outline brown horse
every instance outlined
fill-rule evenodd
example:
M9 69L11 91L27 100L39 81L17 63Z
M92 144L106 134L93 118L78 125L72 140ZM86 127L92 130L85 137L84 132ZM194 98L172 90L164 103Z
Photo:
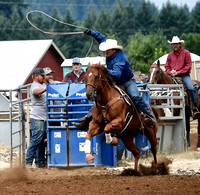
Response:
M150 80L149 78L149 83L154 84L154 83L161 84L175 84L174 80L167 74L161 69L159 59L157 63L158 64L153 64L149 61L150 68L149 70L149 74ZM185 86L185 113L186 127L187 143L189 148L190 146L190 117L192 116L192 112L191 111L192 107L189 94ZM198 117L198 136L197 149L200 149L200 120ZM180 114L180 109L174 109L174 115L176 116ZM200 98L198 95L197 99L198 107L200 104ZM175 100L175 102L173 102L177 105L181 103L180 102L179 100ZM200 82L199 81L195 81L198 85L199 86L200 86Z
M157 154L157 143L156 134L158 127L156 122L154 126L146 127L141 116L134 105L130 103L131 101L125 92L118 88L114 83L106 68L100 64L88 64L88 65L85 77L86 79L86 94L88 99L95 101L92 112L92 120L89 125L89 130L86 136L85 149L86 156L86 160L89 164L94 158L91 154L90 143L91 137L95 136L105 131L106 143L117 145L117 138L120 138L123 142L126 148L131 151L134 156L135 160L135 170L137 170L140 153L134 142L134 138L140 130L148 138L151 144L151 150L153 154L154 158L154 162L157 163L156 152Z

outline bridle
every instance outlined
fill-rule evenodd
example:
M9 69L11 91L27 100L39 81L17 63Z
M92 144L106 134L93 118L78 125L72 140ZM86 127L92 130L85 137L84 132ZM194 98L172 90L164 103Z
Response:
M96 106L99 111L100 114L103 119L105 126L108 122L106 118L107 118L108 111L111 106L117 102L123 99L123 97L121 96L118 97L109 101L106 105L101 105L98 101L101 97L101 95L106 87L109 81L107 80L109 79L103 79L101 75L98 70L98 81L96 85L89 83L86 84L86 88L88 86L90 86L94 88L93 92L94 91L95 100ZM99 93L98 97L96 96L97 94L97 90L99 85L101 81L105 81L107 83L103 86L103 90L102 88L100 95Z
M160 78L161 80L161 75L160 73L158 78L156 75L156 79L153 80L155 80L154 83L157 83ZM157 64L153 65L151 65L151 68L153 69L156 68L154 69L159 68L157 65ZM152 80L154 73L155 75L154 70L151 74L150 78L150 82ZM161 72L160 70L159 72ZM152 75L152 73L153 73L153 74Z
M90 86L94 88L94 91L93 89L95 97L97 94L97 90L99 85L101 81L105 81L106 82L106 86L105 84L101 92L101 94L100 92L98 99L100 97L103 92L103 91L107 85L108 81L107 79L102 79L101 75L98 70L98 74L97 78L98 76L98 81L96 86L90 83L87 83L86 86L87 89L87 86Z

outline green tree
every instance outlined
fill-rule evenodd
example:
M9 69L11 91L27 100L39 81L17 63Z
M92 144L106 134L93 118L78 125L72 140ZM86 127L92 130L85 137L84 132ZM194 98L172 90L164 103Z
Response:
M187 34L185 33L181 36L181 40L182 38L185 42L185 45L184 43L183 47L191 52L196 54L199 55L200 55L200 46L199 48L200 42L200 33L191 33Z
M127 45L128 40L129 36L134 34L136 32L136 28L135 13L135 9L132 3L130 2L128 6L125 7L123 15L123 20L124 28L123 37L122 35L121 39L123 43L123 45Z
M15 8L18 10L18 14L22 17L23 15L23 9L28 7L28 5L24 3L24 0L8 0L10 1L6 1L6 2L1 4L0 9L0 15L4 15L5 17L10 18L14 7Z
M179 36L183 34L181 33L188 32L189 29L188 28L190 20L189 14L189 10L187 6L182 7L178 8L177 13L176 11L177 17L177 32Z
M124 26L123 21L124 23L123 18L124 20L123 16L125 9L125 7L121 1L119 1L119 3L117 7L115 9L113 15L111 25L112 23L111 29L112 27L112 33L117 37L119 38L117 39L121 39L121 38L124 34Z
M142 4L138 11L137 10L136 19L136 27L138 31L144 33L142 34L147 34L151 31L152 27L152 26L154 22L152 14L152 10L150 8L149 4L144 0L142 0Z
M190 31L191 32L196 33L200 33L200 2L197 2L192 12L191 18Z
M6 29L5 31L7 35L7 39L5 40L18 40L19 35L23 33L20 28L21 18L20 14L18 12L17 8L13 7L12 8L12 12L11 12L12 14L10 15L10 19L5 23Z
M48 20L46 19L45 18L42 14L38 13L35 18L35 15L33 15L31 19L32 19L31 22L40 29L46 31L50 31L51 29L51 25L50 25ZM45 39L50 38L50 36L43 33L37 30L32 27L30 28L33 29L29 32L31 33L30 37L32 37L34 39Z
M164 33L167 37L168 38L170 38L175 35L178 35L177 28L177 19L176 9L177 7L172 5L169 1L166 3L167 4L163 6L159 15L158 28L162 29Z
M86 28L93 29L95 25L96 19L97 21L97 15L95 11L94 10L90 13L89 13L87 17L84 21L84 25Z
M103 8L98 18L95 23L95 29L102 33L103 34L107 34L111 33L111 27L110 29L111 23L111 17L108 11L105 11Z
M7 18L5 16L1 15L0 16L0 40L8 40L8 34L6 32L7 24L6 26L7 20Z
M151 33L148 35L144 35L141 33L137 33L134 35L130 37L128 46L125 50L125 54L126 53L130 63L132 66L133 71L138 71L138 70L142 72L147 73L149 68L148 61L149 60L153 62L158 58L167 53L170 51L170 47L165 36L164 36L162 31L159 31L155 33Z
M83 52L82 50L84 46L85 41L83 37L85 36L82 34L75 34L73 35L63 35L59 36L59 38L57 43L59 47L64 54L66 58L72 58L77 56L79 57L83 57L82 52ZM63 21L70 24L75 25L76 25L69 9L68 9L66 13L66 15ZM72 26L65 25L63 28L63 31L66 32L73 32L80 31L80 29L77 29Z

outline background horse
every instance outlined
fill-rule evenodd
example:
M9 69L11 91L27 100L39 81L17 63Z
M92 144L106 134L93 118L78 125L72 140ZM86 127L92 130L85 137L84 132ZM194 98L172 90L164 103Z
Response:
M92 100L95 101L92 112L92 120L89 125L89 130L86 136L85 149L86 156L86 160L88 163L95 158L91 155L91 137L95 136L105 131L106 143L111 144L117 144L117 138L120 138L123 142L126 148L131 151L134 156L135 162L135 170L137 170L140 153L134 142L134 138L140 130L148 138L151 144L151 150L153 154L154 158L154 162L157 163L156 152L157 154L157 142L156 133L158 129L157 123L151 127L147 127L143 124L142 119L134 105L129 104L131 101L127 95L115 85L113 81L106 68L100 64L94 64L92 65L88 64L88 65L85 77L86 79L86 93L88 100Z
M149 71L149 76L150 78L149 83L155 84L153 83L162 84L175 84L174 80L167 74L161 69L159 59L157 63L158 64L153 64L149 61L150 68ZM185 89L185 111L186 128L187 142L189 148L190 146L190 118L192 115L191 108L192 110L192 105L190 104L189 95L186 88ZM200 120L198 117L198 134L197 149L200 149ZM174 109L174 115L176 116L180 114L180 109ZM199 108L200 102L200 98L198 95L197 99L197 103ZM174 104L179 105L180 103L180 101L179 100L175 100ZM199 81L195 81L198 85L199 87L200 83Z

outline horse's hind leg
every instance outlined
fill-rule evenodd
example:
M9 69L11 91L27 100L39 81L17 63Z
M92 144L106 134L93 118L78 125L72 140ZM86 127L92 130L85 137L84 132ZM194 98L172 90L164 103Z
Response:
M140 155L139 149L138 149L133 141L133 137L125 139L122 139L122 140L126 148L130 151L131 151L134 157L135 162L135 166L134 169L137 170L138 168L138 163Z
M154 159L154 161L157 165L157 140L156 135L157 129L153 129L158 127L153 127L155 128L146 128L144 132L144 133L148 139L151 145L151 149Z
M198 130L198 137L197 146L197 150L200 150L200 119L198 117L198 128L197 126Z
M187 106L186 108L185 113L185 118L186 122L185 120L186 124L186 132L187 146L189 148L191 144L190 135L190 108L189 110Z

